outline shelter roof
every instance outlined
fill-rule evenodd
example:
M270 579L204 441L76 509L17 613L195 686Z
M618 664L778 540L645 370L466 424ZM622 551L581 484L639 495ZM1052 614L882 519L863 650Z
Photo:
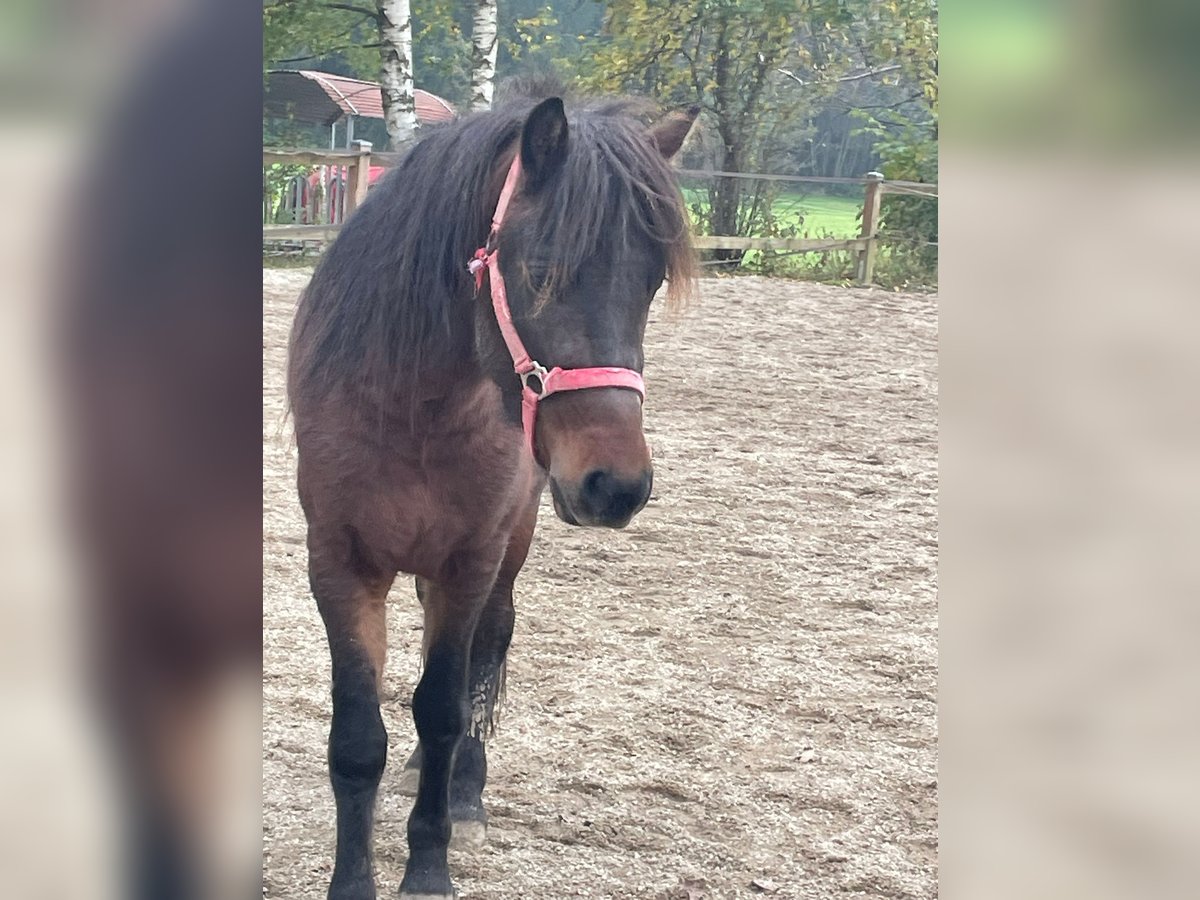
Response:
M329 126L347 115L383 119L383 108L380 84L314 70L275 70L269 72L263 98L263 116L284 118L291 117L298 121ZM455 108L442 98L421 89L414 89L417 120L423 124L451 120L455 114Z

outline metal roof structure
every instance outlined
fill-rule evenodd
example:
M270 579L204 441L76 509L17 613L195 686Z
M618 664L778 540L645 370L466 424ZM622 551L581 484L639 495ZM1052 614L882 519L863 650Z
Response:
M263 98L263 113L265 117L291 118L300 122L329 126L348 116L383 119L383 108L380 84L314 70L273 70L268 73ZM442 98L421 89L414 89L417 120L423 124L452 120L456 113L454 107Z

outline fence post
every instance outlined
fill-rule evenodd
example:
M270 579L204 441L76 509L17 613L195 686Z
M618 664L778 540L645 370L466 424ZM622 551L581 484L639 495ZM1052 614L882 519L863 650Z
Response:
M866 249L859 251L856 276L859 284L866 285L873 283L873 273L877 247L877 233L879 221L880 207L883 191L884 176L878 172L871 172L866 175L867 181L865 191L860 238L867 241Z
M369 182L369 174L372 144L368 141L357 140L353 141L359 154L348 167L343 220L348 217L366 198Z

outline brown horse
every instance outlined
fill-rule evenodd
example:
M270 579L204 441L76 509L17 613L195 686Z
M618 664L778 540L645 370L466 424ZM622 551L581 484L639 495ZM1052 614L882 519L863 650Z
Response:
M622 527L645 505L651 489L651 464L641 425L642 341L651 299L666 278L671 298L686 292L695 271L683 201L669 164L698 112L674 113L647 127L629 100L564 111L561 99L519 98L505 106L432 131L374 191L323 257L299 305L290 353L289 386L299 456L298 491L307 520L310 584L327 629L332 661L333 714L328 753L337 810L337 849L330 898L375 898L371 838L376 792L385 763L387 740L378 705L385 654L385 599L397 572L413 573L424 612L424 670L411 702L419 743L409 766L419 769L419 787L408 825L409 857L401 888L402 897L452 897L446 852L452 835L482 840L486 818L481 795L487 771L484 748L513 626L513 585L529 550L540 494L548 481L558 516L570 524ZM544 397L528 436L522 430L522 394L548 395L545 368L519 378L498 318L509 312L521 349L547 366L626 374ZM466 265L481 246L492 266L476 281ZM494 212L503 225L488 234Z

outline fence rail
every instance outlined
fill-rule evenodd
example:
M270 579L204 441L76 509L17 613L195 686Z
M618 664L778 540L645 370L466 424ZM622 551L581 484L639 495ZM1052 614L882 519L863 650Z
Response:
M287 228L325 229L342 223L365 199L368 189L370 168L374 160L370 142L357 140L355 150L263 149L263 168L274 165L297 165L309 167L327 167L335 174L315 187L311 195L305 200L309 180L304 176L295 177L285 193L285 208L293 215L295 222L287 225L264 223L264 240L332 240L332 238L282 237L274 229ZM264 219L271 218L270 209L273 198L268 196L266 180L264 175ZM323 220L302 226L301 220L307 218Z
M790 183L834 184L853 185L866 185L872 182L871 175L860 177L840 177L789 175L758 173L744 173L714 170L680 169L676 170L679 175L698 178L730 178L757 181L768 181ZM922 190L931 195L936 195L937 185L920 182L897 180L884 180L884 193L905 189Z
M677 169L679 175L694 178L726 178L793 183L864 185L864 199L860 234L852 238L772 238L714 235L696 235L692 241L698 249L709 250L800 252L848 251L856 254L856 278L860 284L872 284L879 242L878 225L882 197L888 193L937 198L938 185L900 180L890 181L875 171L859 178L743 173L714 170ZM346 167L343 211L328 224L263 224L263 241L329 243L340 230L340 222L366 198L370 166L395 167L404 154L371 152L371 143L359 141L352 150L263 149L263 167L277 164Z
M263 149L263 165L283 164L344 166L351 164L364 154L361 150L317 150L295 149ZM365 147L369 156L370 142L357 142ZM376 165L380 165L377 154L371 161Z
M768 250L786 252L824 251L834 249L861 251L865 249L868 241L862 238L843 239L833 238L777 238L695 235L692 244L699 250Z

